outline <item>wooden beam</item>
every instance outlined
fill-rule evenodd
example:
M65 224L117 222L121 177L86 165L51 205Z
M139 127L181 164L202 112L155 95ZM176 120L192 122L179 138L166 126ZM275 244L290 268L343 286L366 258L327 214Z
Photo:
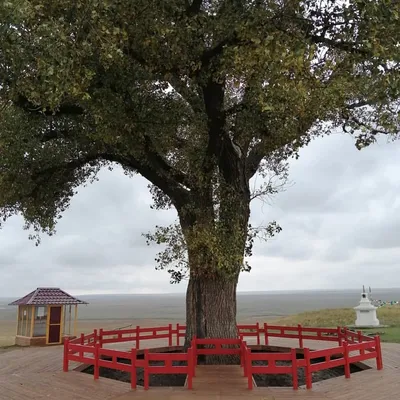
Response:
M70 303L69 308L69 322L68 335L71 336L71 331L72 315L72 307Z
M61 305L61 311L60 324L60 328L59 343L62 343L63 332L64 328L64 307L65 306Z
M28 332L28 313L29 307L25 305L23 313L24 328L24 336L27 337Z
M33 337L34 331L35 314L35 307L33 304L32 308L31 323L30 333L30 337Z
M47 306L47 311L46 328L46 344L50 343L49 342L49 334L50 318L50 314L51 306Z
M18 336L19 327L19 323L20 307L22 307L18 305L17 312L17 323L16 332L16 336Z
M75 307L74 320L74 336L78 335L77 334L77 320L78 310L78 306L76 303Z

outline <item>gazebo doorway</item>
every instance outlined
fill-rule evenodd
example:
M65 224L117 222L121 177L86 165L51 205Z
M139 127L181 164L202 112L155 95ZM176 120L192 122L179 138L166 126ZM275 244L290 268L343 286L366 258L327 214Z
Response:
M49 316L49 320L47 336L47 343L52 344L61 343L62 340L61 335L62 331L61 327L62 315L62 306L49 306L50 311Z

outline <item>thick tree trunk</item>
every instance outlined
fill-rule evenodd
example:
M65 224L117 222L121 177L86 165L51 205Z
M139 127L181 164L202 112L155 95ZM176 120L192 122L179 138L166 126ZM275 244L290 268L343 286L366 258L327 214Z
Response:
M233 338L237 336L236 325L236 292L237 280L229 279L222 277L215 277L214 279L199 277L192 277L188 283L186 304L187 304L186 316L188 324L188 337L195 335L198 337L223 338Z
M186 319L187 331L186 336L188 345L193 335L200 338L237 338L236 313L236 291L238 276L226 276L218 274L214 276L192 276L189 281L186 300ZM204 361L215 364L236 362L236 358L212 356L205 359L200 359L200 363Z
M218 222L212 221L207 223L190 225L184 222L183 226L188 246L190 277L187 290L186 305L186 345L190 345L193 336L200 338L238 338L236 315L236 291L239 275L243 261L249 215L249 202L247 197L239 196L239 201L235 204L231 201L228 206L221 207ZM205 361L214 364L226 364L239 362L236 357L228 356L208 356ZM200 213L198 209L197 215L208 215L204 212ZM199 219L197 221L207 221L207 218Z

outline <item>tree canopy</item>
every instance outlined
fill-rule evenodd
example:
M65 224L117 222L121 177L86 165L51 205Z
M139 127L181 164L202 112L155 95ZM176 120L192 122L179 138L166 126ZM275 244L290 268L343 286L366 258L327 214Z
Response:
M249 180L257 173L285 173L285 161L317 135L329 134L335 127L354 134L358 148L371 144L379 133L396 138L399 131L400 55L399 1L262 0L4 0L0 6L0 214L4 219L21 212L27 224L36 230L50 233L79 186L95 177L101 167L120 164L128 174L138 173L150 181L156 208L175 206L180 218L179 230L197 229L196 249L208 246L230 265L241 261L228 257L243 257L245 237L225 234L248 221L248 215L238 220L237 215L248 214L245 203L251 199ZM270 186L260 190L269 193L275 189ZM246 201L236 201L239 193ZM201 225L207 225L207 230L201 233ZM227 252L235 246L240 252Z

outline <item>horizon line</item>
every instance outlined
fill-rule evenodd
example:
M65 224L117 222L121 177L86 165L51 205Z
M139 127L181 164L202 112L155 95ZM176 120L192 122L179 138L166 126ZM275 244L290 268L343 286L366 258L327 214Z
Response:
M360 290L361 294L362 289L353 287L355 288L330 288L308 289L275 289L260 291L261 290L253 291L237 291L237 294L252 294L269 293L292 292L294 293L299 292L336 291L351 291ZM151 293L153 292L143 293L103 293L100 292L96 293L83 293L78 295L76 294L73 295L80 296L146 296L173 295L182 296L186 295L186 292L159 292ZM400 290L400 287L376 287L375 290ZM0 299L7 299L15 297L19 297L17 296L0 296ZM66 290L69 292L73 292L75 291L70 291ZM373 293L374 288L372 288Z

